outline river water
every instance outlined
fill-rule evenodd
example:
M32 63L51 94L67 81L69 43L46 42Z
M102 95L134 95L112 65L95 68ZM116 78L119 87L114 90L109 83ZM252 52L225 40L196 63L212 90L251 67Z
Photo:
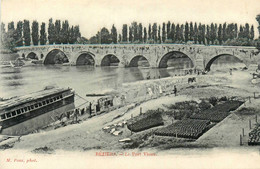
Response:
M152 79L157 78L161 78L178 75L183 75L184 71L182 70L169 68L165 69L156 69L135 67L133 68L105 67L72 66L50 65L35 65L37 66L24 67L20 68L6 67L0 67L0 97L7 98L18 95L24 95L24 94L40 90L49 85L54 85L65 88L69 87L74 89L76 93L82 97L86 98L86 94L95 93L103 93L112 89L119 87L124 83L133 82L142 80L147 79L148 75ZM211 68L214 70L220 68L227 67L227 63L230 66L237 66L238 63L236 59L229 59L225 58L219 61L219 59L215 61Z

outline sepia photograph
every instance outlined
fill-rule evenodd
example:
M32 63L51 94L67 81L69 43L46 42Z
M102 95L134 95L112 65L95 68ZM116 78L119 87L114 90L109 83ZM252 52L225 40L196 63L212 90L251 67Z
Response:
M260 169L260 0L133 0L129 1L119 0L1 0L0 67L0 169L97 169L109 168L118 169L223 168Z

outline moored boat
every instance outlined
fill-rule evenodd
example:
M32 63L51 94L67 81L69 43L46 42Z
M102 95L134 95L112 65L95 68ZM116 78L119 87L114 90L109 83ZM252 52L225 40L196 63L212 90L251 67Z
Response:
M28 94L28 95L19 96L8 99L0 99L0 134L7 135L22 135L27 134L43 127L55 121L56 117L60 116L63 113L74 108L74 91L69 88L66 89L54 87L47 87L43 90L42 90Z

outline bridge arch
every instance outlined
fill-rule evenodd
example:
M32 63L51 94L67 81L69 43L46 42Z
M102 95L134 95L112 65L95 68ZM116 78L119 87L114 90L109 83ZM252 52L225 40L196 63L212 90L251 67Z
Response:
M51 49L53 50L49 51L45 58L43 63L46 64L57 64L68 63L69 61L68 57L66 55L62 50L58 49Z
M82 65L89 65L94 66L95 64L95 55L93 53L89 52L81 52L81 53L77 55L76 62L76 64L77 66Z
M180 59L184 58L188 63L189 65L190 63L192 68L193 67L195 66L194 62L195 63L194 59L189 56L186 54L182 52L178 51L172 51L168 52L162 56L159 60L158 65L159 68L166 68L168 67L168 63L167 62L171 59Z
M228 56L235 57L237 59L238 59L239 62L244 63L241 57L239 56L227 53L222 53L224 54L219 54L210 58L209 60L205 65L205 69L206 71L210 71L211 65L219 58L224 56Z
M28 53L29 54L25 57L31 59L39 60L39 59L36 53L35 52L32 52Z
M100 65L103 66L118 66L118 65L120 61L118 57L116 55L112 54L108 54L106 55L102 58L101 63Z
M141 55L137 55L132 58L131 59L128 65L128 67L138 67L139 66L138 63L140 61L146 61L146 63L140 63L143 65L141 66L148 67L150 66L150 64L148 60L145 56Z

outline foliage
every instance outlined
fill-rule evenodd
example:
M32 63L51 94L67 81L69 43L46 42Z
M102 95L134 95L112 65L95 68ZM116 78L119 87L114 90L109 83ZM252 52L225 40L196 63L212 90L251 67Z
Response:
M209 99L209 103L210 103L214 106L217 104L218 100L216 97L210 97Z
M17 22L16 35L15 39L16 41L16 46L23 46L23 33L22 35L23 29L23 23L24 22L21 21Z
M212 23L208 25L195 22L187 22L184 24L178 24L168 21L167 23L163 22L162 25L155 23L149 23L148 27L143 26L143 24L133 21L129 27L127 24L123 24L122 28L122 32L118 32L116 27L113 25L110 31L104 27L88 40L81 38L80 30L78 25L74 26L75 25L70 26L68 21L54 20L51 17L47 26L45 28L45 23L41 23L40 35L37 34L39 27L38 22L34 21L31 26L32 31L31 33L29 20L24 20L24 23L20 21L17 23L16 30L13 22L8 23L8 31L3 33L2 34L1 39L5 46L12 45L7 48L12 48L13 40L16 46L20 46L24 45L29 46L31 43L31 38L34 45L38 45L39 40L41 45L47 44L47 38L49 44L61 44L88 43L95 44L99 43L103 44L118 43L187 43L192 40L194 44L215 45L247 46L253 46L258 44L258 49L260 45L254 40L255 36L253 24L251 26L247 23L243 25L239 25L235 23L226 23L220 24ZM260 24L260 14L255 18ZM3 41L3 37L9 38L7 41ZM257 27L260 31L260 26ZM47 34L45 29L48 29ZM121 37L117 36L121 34Z
M127 29L127 24L123 24L122 33L122 40L123 42L127 42L127 32L128 34Z
M38 45L39 41L39 32L38 34L39 30L39 26L37 21L33 21L32 26L32 39L33 45Z
M242 37L234 39L229 39L223 43L223 45L228 46L255 46L255 43L257 43L253 40L246 38L240 38Z
M24 20L23 29L23 33L25 46L30 46L31 41L30 30L30 24L28 20Z
M41 24L40 35L40 45L45 45L47 41L46 29L45 28L45 23L43 23Z
M55 33L55 26L54 26L52 18L49 19L48 32L48 38L49 44L51 44L55 43L55 36L56 38Z
M256 19L258 23L258 28L257 26L259 33L259 38L260 36L260 15L259 13L256 17Z
M180 120L184 118L185 117L190 117L193 113L197 113L199 111L197 105L198 103L194 101L186 101L182 102L178 102L174 104L167 106L168 110L169 109L171 110L165 113L169 116L173 116L175 118L173 119L178 119Z
M112 27L111 32L112 43L116 44L117 42L117 30L114 25L113 23Z

